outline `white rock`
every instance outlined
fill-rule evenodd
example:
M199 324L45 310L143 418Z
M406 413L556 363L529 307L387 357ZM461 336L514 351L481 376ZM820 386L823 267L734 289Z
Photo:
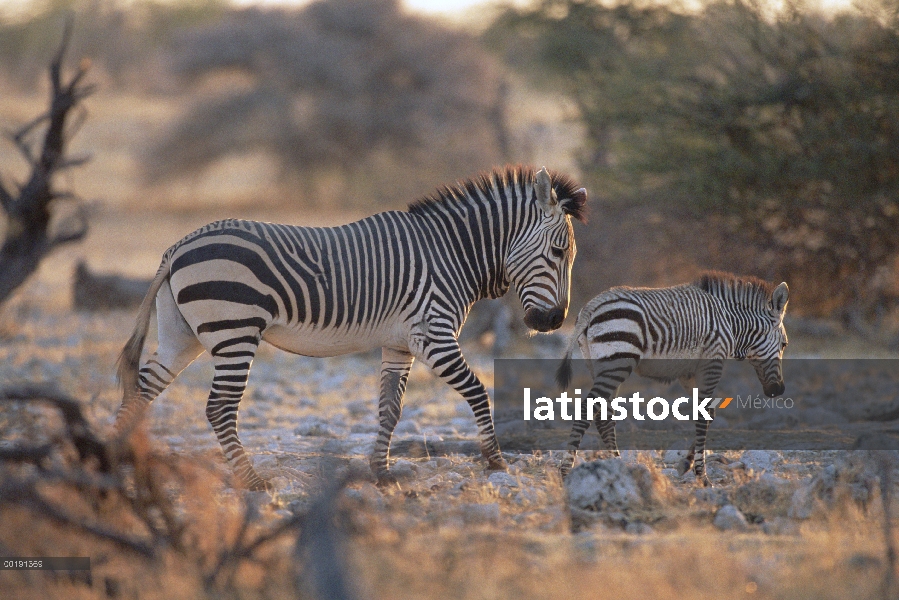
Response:
M415 465L409 461L400 459L396 461L396 463L390 467L390 472L399 479L405 479L414 477L416 472Z
M500 508L498 503L490 503L488 504L464 504L460 507L462 516L464 521L469 524L494 524L498 522L500 518Z
M449 471L442 475L445 480L452 483L457 483L465 480L465 477L462 475L453 471Z
M400 421L395 429L395 434L421 434L421 429L417 422L413 420L406 419Z
M743 531L748 528L748 523L745 517L734 505L728 504L720 508L716 514L713 523L715 527L724 531L734 530Z
M663 457L663 462L666 464L678 464L687 454L687 450L665 450Z
M506 486L512 488L518 488L518 482L515 477L505 472L493 472L488 476L487 481L495 487Z
M335 429L330 425L317 417L306 417L294 428L294 434L303 436L316 437L336 437Z
M582 464L573 469L566 480L569 501L573 506L583 509L606 510L612 508L622 509L641 506L643 502L639 487L630 469L636 467L618 459L607 459L594 461Z
M761 450L748 450L743 453L740 460L747 470L759 471L769 471L777 464L784 462L778 452Z

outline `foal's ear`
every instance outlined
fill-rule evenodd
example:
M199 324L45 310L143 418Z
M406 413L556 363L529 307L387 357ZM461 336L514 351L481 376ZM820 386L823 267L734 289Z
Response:
M781 282L775 289L772 294L772 309L776 314L781 315L784 313L789 299L789 289L786 282Z
M541 170L536 173L535 182L535 193L537 201L547 213L551 213L558 203L552 187L551 177L544 166Z

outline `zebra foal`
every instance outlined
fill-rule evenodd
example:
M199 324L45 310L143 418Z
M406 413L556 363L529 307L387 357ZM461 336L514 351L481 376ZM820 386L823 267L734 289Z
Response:
M785 281L777 286L753 277L742 277L720 272L706 272L693 283L665 288L613 288L593 298L580 312L565 356L557 374L558 384L566 389L571 380L571 359L575 346L579 346L584 358L589 362L594 382L588 397L615 398L620 386L633 372L649 378L665 381L679 380L685 389L698 388L700 397L711 397L720 380L725 358L747 359L753 366L766 395L773 397L784 393L781 358L788 342L783 320L790 292ZM704 463L705 444L709 421L701 419L696 422L696 439L679 467L681 476L693 466L698 480L709 486ZM574 422L568 444L569 453L563 460L561 470L563 477L569 473L589 421ZM614 421L597 418L596 426L606 448L618 456ZM714 409L706 410L714 419Z
M501 297L514 284L525 312L524 321L529 328L543 332L559 328L568 312L571 267L576 253L571 217L583 220L587 193L563 175L511 166L441 190L436 195L411 204L407 211L388 211L337 228L305 227L237 220L213 222L188 235L165 252L157 274L140 308L135 329L119 357L118 372L125 392L114 426L119 435L129 430L149 405L204 349L212 356L215 372L205 412L227 459L244 487L263 490L268 484L256 473L237 435L237 415L255 353L262 340L295 354L324 357L382 348L378 433L370 467L381 482L392 481L388 466L390 440L402 410L403 395L412 363L417 357L470 404L478 425L481 450L491 469L506 468L494 431L487 391L463 358L456 338L472 306L478 299ZM158 320L159 348L142 362L141 357L154 301Z

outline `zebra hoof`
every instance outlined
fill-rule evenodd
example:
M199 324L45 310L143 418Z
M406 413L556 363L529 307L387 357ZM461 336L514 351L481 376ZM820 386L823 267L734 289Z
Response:
M376 474L378 487L389 487L397 484L399 480L396 475L389 471L385 471Z
M683 476L691 469L693 465L693 461L686 458L683 458L678 464L677 470L679 476Z
M700 475L697 475L697 481L700 482L703 487L712 487L713 485L708 476L704 473Z
M490 459L486 468L487 471L508 471L508 463L501 457L497 459Z

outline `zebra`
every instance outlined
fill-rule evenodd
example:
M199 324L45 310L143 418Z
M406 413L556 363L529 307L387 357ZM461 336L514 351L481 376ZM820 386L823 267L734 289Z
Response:
M749 359L767 397L783 395L785 388L782 372L782 359L788 340L783 321L790 291L785 281L776 286L761 279L711 271L702 274L693 283L664 288L614 287L593 298L580 312L563 361L557 372L557 382L564 390L571 381L571 358L576 344L590 364L594 382L589 397L615 398L621 384L635 371L642 376L664 381L678 380L687 389L697 386L700 397L711 397L720 380L724 358ZM696 423L695 441L679 466L681 476L693 466L698 481L710 486L704 463L705 443L709 422L701 418ZM563 477L569 473L589 422L581 420L574 423L560 470ZM607 450L619 457L613 420L602 421L597 415L596 426ZM714 409L706 410L714 419Z
M124 391L113 429L117 436L128 435L150 404L205 348L213 358L214 376L206 408L207 417L240 484L252 490L267 489L267 482L256 473L237 435L237 416L256 351L262 341L292 353L320 358L382 348L378 415L379 430L370 460L371 469L381 484L395 481L388 467L390 441L402 410L406 382L414 360L418 359L467 401L476 417L481 451L490 470L507 468L496 439L487 390L465 361L456 338L472 306L478 299L502 297L514 284L524 311L524 322L532 331L547 332L559 328L568 313L571 269L576 253L572 218L585 222L587 192L566 175L519 166L495 170L437 191L399 211L382 212L339 227L307 227L226 219L203 226L169 248L163 255L159 269L139 309L135 328L118 359L118 376ZM140 362L154 300L157 312L158 349Z

